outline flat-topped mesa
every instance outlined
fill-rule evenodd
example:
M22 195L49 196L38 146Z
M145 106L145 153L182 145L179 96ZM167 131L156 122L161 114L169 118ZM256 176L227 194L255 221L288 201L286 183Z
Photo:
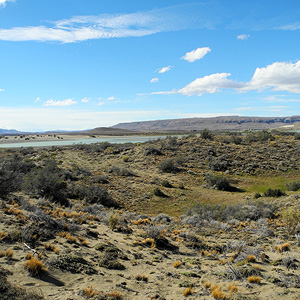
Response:
M251 130L274 129L289 125L294 125L300 128L300 116L280 117L270 117L226 116L218 116L220 117L200 118L169 119L165 120L145 121L125 123L120 123L111 127L117 129L125 129L134 131L138 130L141 131L167 131L165 130L189 131L202 130L206 128L212 130L245 130L249 129Z

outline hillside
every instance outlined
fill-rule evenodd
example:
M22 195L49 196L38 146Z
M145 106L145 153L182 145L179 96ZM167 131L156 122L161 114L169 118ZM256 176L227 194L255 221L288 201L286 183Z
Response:
M244 134L235 134L176 137L135 144L117 144L101 143L87 145L83 144L45 149L24 148L19 150L1 150L0 155L0 168L2 179L0 187L0 300L136 300L146 299L168 300L197 299L254 300L277 299L294 300L300 298L300 229L298 224L300 219L299 175L300 163L300 134L277 134L264 131Z
M126 123L122 123L112 126L112 128L116 128L132 130L147 131L167 131L172 130L181 131L179 130L185 131L202 130L206 128L210 130L220 130L218 131L227 130L253 130L272 129L282 127L300 129L300 116L282 117L251 117L229 116L219 116L221 117L205 118L196 118L174 119L166 120L146 121Z

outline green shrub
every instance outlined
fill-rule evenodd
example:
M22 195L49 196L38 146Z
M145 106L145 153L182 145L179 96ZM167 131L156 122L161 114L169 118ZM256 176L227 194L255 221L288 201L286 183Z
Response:
M232 186L231 186L229 181L226 177L220 176L214 176L210 174L206 176L206 181L209 187L214 188L221 191L230 191L232 190Z
M294 139L296 140L300 140L300 132L296 132L294 135Z
M213 140L214 136L212 132L209 130L205 128L206 129L201 130L200 133L200 137L204 139L206 139Z
M295 182L291 182L287 183L287 190L292 191L298 191L300 188L300 182L298 181L299 182L293 181Z
M264 196L267 197L280 197L286 195L286 193L279 189L273 189L269 188L265 193L264 191Z
M159 169L164 172L169 173L175 173L179 171L179 170L176 165L173 159L169 158L163 161L159 164Z
M64 180L64 172L58 168L56 162L52 160L49 160L44 167L35 170L26 176L24 184L24 188L29 192L36 193L41 196L47 198L51 201L59 203L67 206L70 204L66 198L67 194L67 188L66 184Z
M168 197L165 193L158 188L156 188L153 192L154 195L160 197Z

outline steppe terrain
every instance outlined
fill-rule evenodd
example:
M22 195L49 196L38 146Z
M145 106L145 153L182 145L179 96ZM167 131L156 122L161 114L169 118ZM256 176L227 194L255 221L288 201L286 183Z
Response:
M140 144L112 144L106 143L37 149L29 148L0 150L0 299L75 299L162 299L300 299L300 194L300 139L300 134L261 131L257 132L215 134L204 129L199 136L174 137Z

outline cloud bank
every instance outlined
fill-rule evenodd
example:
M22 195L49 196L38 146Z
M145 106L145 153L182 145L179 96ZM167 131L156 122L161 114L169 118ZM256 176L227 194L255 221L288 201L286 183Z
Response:
M205 76L201 78L198 78L181 89L168 91L154 92L151 94L180 94L188 96L196 95L200 96L204 94L211 94L219 92L225 89L233 89L239 92L246 92L252 90L262 91L268 89L275 91L284 91L292 93L300 93L300 61L295 63L287 62L276 62L263 68L257 68L254 73L251 80L248 82L238 82L227 78L232 75L229 73L218 73Z
M0 7L4 7L8 2L13 2L16 0L0 0Z

